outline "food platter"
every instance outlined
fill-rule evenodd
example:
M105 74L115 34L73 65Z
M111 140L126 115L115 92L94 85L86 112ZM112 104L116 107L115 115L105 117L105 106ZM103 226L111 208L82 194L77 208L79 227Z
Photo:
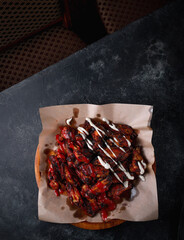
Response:
M137 131L125 124L114 124L106 118L99 119L95 119L86 118L85 123L76 129L76 122L73 117L66 120L66 126L60 126L60 133L55 136L56 141L54 148L47 147L53 144L51 139L49 144L48 139L44 144L45 148L43 153L49 155L47 168L42 168L47 174L47 181L45 184L46 193L47 185L53 190L58 197L60 194L69 195L68 199L63 198L51 201L50 211L54 212L52 222L55 222L55 216L58 216L60 223L71 223L75 226L87 229L103 229L112 227L123 223L121 211L125 209L116 207L116 204L124 199L130 199L133 182L136 184L136 179L140 178L142 182L145 181L144 175L147 164L147 162L141 152L141 146L137 144L136 138L138 135ZM76 220L71 218L66 219L57 212L57 208L61 202L67 200L67 203L72 211L74 206L78 208L73 217L81 219L79 224ZM40 181L40 176L39 167L42 166L42 160L38 146L35 158L35 171L38 188ZM101 223L99 218L93 219L94 223L84 221L86 216L94 217L99 209L103 222ZM109 212L116 209L116 219L108 220ZM65 210L64 215L70 215L71 211ZM41 203L41 207L46 205L39 197ZM53 196L47 196L47 202ZM135 209L130 207L133 215ZM48 212L48 222L51 216ZM154 158L152 156L152 166L154 162ZM51 210L56 208L56 212ZM153 170L151 175L154 177ZM40 189L42 193L42 186Z

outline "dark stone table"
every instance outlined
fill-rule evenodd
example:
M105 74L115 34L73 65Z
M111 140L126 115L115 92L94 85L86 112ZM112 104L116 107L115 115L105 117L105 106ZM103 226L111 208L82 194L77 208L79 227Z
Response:
M184 81L184 8L181 0L176 2L128 26L122 30L106 37L85 49L50 67L14 86L0 93L0 179L1 183L0 192L0 239L29 239L33 240L52 239L109 239L122 239L126 240L133 239L139 240L147 239L184 239L182 231L184 227L184 208L182 204L184 185L184 116L183 111ZM37 215L37 201L38 191L35 180L34 171L34 157L39 135L41 131L41 124L38 111L40 107L61 104L86 103L103 104L116 102L123 103L154 104L154 111L152 126L154 131L153 142L155 149L157 168L157 174L159 206L159 220L147 222L127 222L114 228L100 231L92 231L79 229L71 225L53 224L39 221ZM180 238L178 236L178 228L180 233ZM183 209L183 215L181 215L181 209Z

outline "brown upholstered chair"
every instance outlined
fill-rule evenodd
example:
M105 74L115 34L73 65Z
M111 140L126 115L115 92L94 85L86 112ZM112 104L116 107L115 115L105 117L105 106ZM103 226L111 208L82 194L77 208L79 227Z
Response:
M66 57L102 37L122 28L131 22L163 6L169 0L78 0L19 0L1 0L0 5L0 91L5 89L15 84Z

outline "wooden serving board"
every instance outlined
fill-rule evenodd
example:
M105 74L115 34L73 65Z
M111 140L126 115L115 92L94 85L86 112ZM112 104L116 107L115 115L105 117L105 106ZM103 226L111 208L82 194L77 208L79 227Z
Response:
M124 220L114 219L107 222L98 223L92 223L85 221L77 223L71 224L73 225L80 228L91 230L97 230L109 228L119 225L124 222L125 222ZM40 158L39 151L39 147L37 147L35 158L35 175L38 188L39 188L40 178L39 166Z

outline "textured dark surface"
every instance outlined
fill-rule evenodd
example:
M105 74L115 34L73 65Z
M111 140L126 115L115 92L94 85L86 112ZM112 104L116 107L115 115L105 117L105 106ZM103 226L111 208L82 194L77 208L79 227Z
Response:
M107 37L24 81L0 93L0 154L1 158L0 165L0 179L1 183L0 194L0 239L92 239L142 239L177 239L179 222L181 220L179 230L183 225L183 218L180 214L181 210L181 197L184 187L184 160L183 147L184 131L183 96L184 86L183 82L184 72L183 64L184 60L184 29L183 6L182 1L177 1L151 15L132 24L120 31ZM154 113L152 123L154 131L153 141L157 163L157 174L160 220L141 223L135 223L127 222L115 228L101 231L91 231L78 229L70 225L63 225L40 222L37 217L37 188L34 176L34 156L41 127L38 111L39 107L59 104L88 103L102 104L115 102L145 104L154 104ZM181 232L180 239L184 239Z

